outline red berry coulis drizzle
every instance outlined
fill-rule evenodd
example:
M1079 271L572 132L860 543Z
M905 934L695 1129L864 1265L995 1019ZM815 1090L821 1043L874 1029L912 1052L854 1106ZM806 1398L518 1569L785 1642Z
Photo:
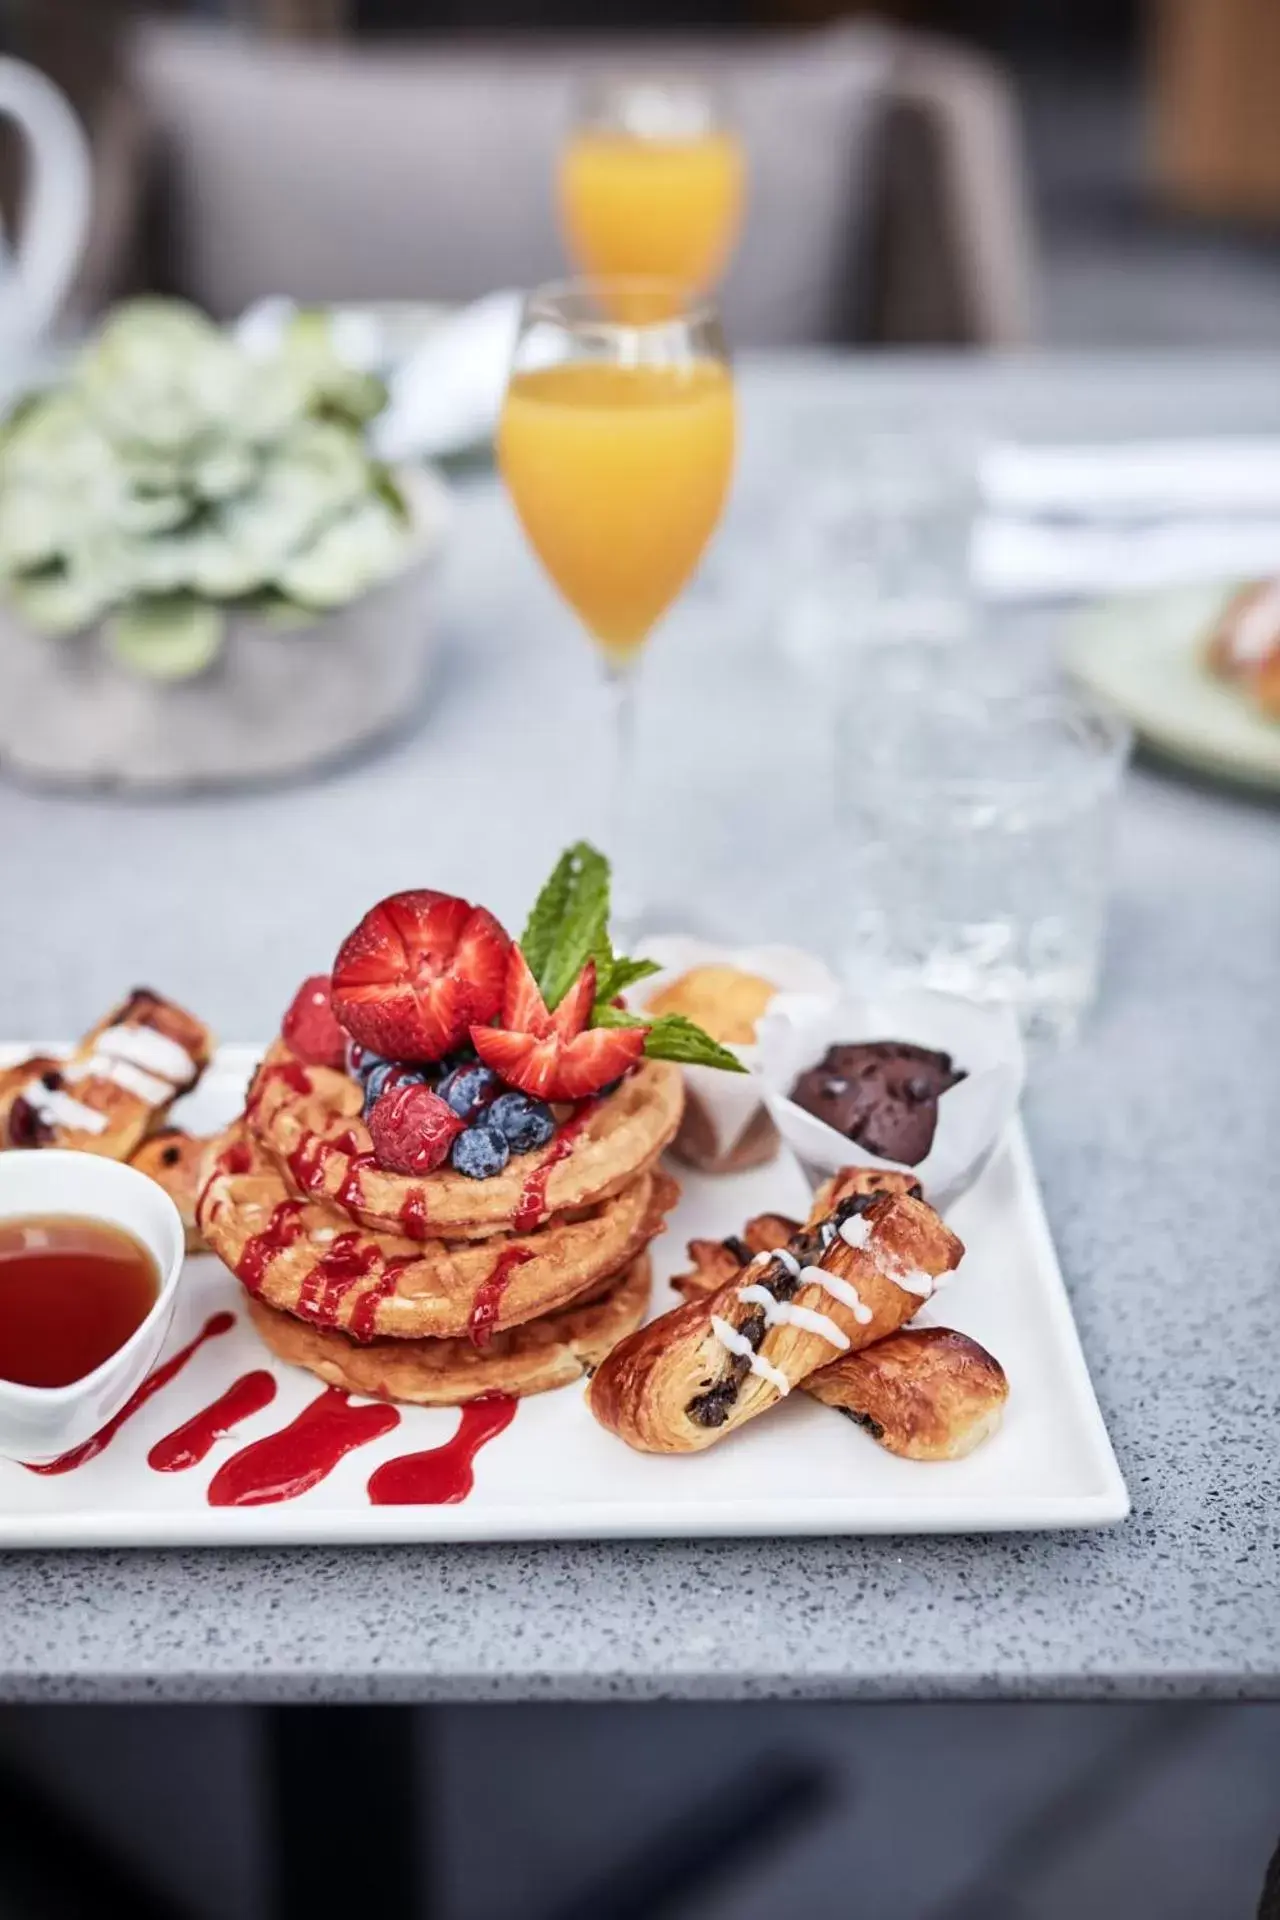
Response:
M429 1234L427 1202L425 1192L420 1188L413 1188L406 1196L400 1209L399 1220L401 1230L407 1238L425 1242Z
M253 1162L253 1152L247 1141L235 1140L217 1156L197 1198L195 1213L198 1219L215 1180L228 1175L242 1175L251 1169Z
M380 1304L395 1293L401 1272L407 1267L415 1264L416 1256L397 1256L387 1261L382 1272L371 1286L361 1293L354 1302L346 1331L354 1340L366 1342L376 1337L376 1321Z
M328 1476L349 1452L388 1433L400 1423L397 1408L380 1402L354 1405L346 1391L329 1386L287 1426L246 1446L226 1460L214 1475L207 1492L208 1503L215 1506L253 1506L280 1502L299 1497Z
M295 1150L288 1155L287 1162L294 1183L303 1193L312 1194L324 1185L325 1163L329 1144L323 1135L306 1130Z
M349 1289L368 1276L379 1260L378 1248L357 1230L338 1234L326 1253L304 1278L294 1312L300 1317L322 1326L332 1326L336 1323L342 1302Z
M241 1376L214 1401L155 1443L147 1456L149 1467L158 1472L184 1471L202 1462L218 1440L225 1437L234 1427L271 1403L277 1391L274 1377L264 1370L257 1370Z
M518 1232L527 1231L541 1223L546 1207L546 1190L551 1172L570 1152L576 1138L601 1104L597 1097L585 1102L561 1127L545 1158L527 1177L512 1219L512 1228Z
M49 1462L28 1465L28 1470L41 1475L58 1475L66 1473L90 1461L103 1451L127 1420L181 1371L204 1342L228 1331L234 1323L234 1315L226 1310L213 1314L195 1337L147 1376L119 1412L88 1440Z
M334 1197L337 1205L344 1210L358 1209L363 1204L362 1177L367 1169L377 1165L376 1156L370 1153L353 1153L341 1183Z
M235 1270L239 1278L250 1293L257 1294L261 1288L267 1267L272 1260L296 1241L302 1230L302 1215L305 1203L299 1200L286 1200L276 1205L265 1229L247 1242Z
M534 1258L531 1248L509 1247L500 1254L493 1271L475 1292L468 1319L468 1337L477 1348L488 1346L511 1275L515 1268Z
M465 1499L474 1486L474 1460L481 1447L508 1427L516 1414L518 1401L509 1395L496 1394L478 1399L462 1407L459 1425L453 1437L441 1447L396 1457L379 1466L368 1481L368 1496L372 1504L457 1504Z
M260 1107L268 1088L273 1080L281 1083L300 1096L306 1097L311 1091L311 1081L306 1068L299 1062L290 1060L261 1066L252 1085L247 1106L247 1113L255 1114Z

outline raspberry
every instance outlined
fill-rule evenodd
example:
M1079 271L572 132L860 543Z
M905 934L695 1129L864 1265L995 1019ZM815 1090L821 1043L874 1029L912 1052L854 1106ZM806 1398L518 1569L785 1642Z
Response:
M388 1170L410 1174L426 1174L446 1160L454 1139L466 1125L436 1093L422 1083L408 1083L391 1088L376 1101L367 1119L378 1165Z
M342 1070L345 1066L346 1036L334 1016L330 1000L330 976L319 974L307 979L298 990L282 1021L282 1036L293 1052L308 1064Z

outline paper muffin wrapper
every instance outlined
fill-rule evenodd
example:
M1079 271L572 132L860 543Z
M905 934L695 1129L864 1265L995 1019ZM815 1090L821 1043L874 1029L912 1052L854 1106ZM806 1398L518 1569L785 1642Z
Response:
M681 935L648 938L640 948L642 956L656 961L662 970L628 991L627 1000L633 1011L642 1012L653 997L693 968L708 965L724 965L758 975L776 985L780 996L799 997L816 1006L837 1001L841 991L838 980L820 959L804 951L782 945L731 948ZM687 1092L700 1102L715 1137L717 1159L731 1153L763 1105L763 1088L757 1076L760 1049L758 1044L730 1048L751 1075L738 1075L703 1066L684 1067Z
M763 1083L768 1109L785 1141L806 1166L824 1175L846 1166L901 1167L903 1163L878 1158L789 1099L796 1077L821 1060L830 1044L901 1040L946 1052L967 1077L939 1097L935 1136L929 1154L913 1168L931 1204L943 1211L971 1186L999 1142L1018 1105L1026 1069L1018 1026L1011 1010L924 990L872 995L842 994L835 999L801 994L780 995L767 1011L758 1029L755 1070Z

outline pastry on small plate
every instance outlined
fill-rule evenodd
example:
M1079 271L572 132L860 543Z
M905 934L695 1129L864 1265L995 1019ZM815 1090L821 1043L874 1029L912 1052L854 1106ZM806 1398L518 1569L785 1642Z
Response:
M1211 632L1206 647L1206 662L1217 677L1237 683L1269 718L1280 720L1280 577L1243 586L1231 597Z
M128 1160L145 1137L163 1122L172 1103L194 1086L212 1054L213 1040L208 1028L181 1007L146 988L136 988L125 1001L94 1026L65 1060L34 1059L0 1075L0 1145L27 1148L70 1148L122 1160Z
M644 955L657 963L661 971L628 992L628 1004L650 1016L679 1015L692 1020L730 1050L751 1071L758 1065L758 1028L781 993L802 994L820 1003L838 998L839 984L820 959L797 949L771 945L736 950L671 935L646 941ZM701 1066L685 1067L686 1109L673 1149L681 1160L707 1174L735 1172L770 1161L777 1152L778 1134L754 1078L735 1078Z

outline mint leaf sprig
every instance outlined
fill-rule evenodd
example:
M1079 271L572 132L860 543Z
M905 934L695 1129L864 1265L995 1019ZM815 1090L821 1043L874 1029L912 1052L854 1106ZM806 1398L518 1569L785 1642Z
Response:
M627 988L661 970L655 961L615 955L609 936L610 872L609 860L587 842L580 840L562 854L531 910L520 945L548 1009L554 1011L590 959L596 964L596 995L589 1026L646 1028L645 1057L739 1073L747 1071L737 1056L683 1015L666 1015L650 1020L612 1004Z
M715 1040L700 1027L683 1015L669 1014L650 1020L610 1006L601 1008L598 1004L591 1021L592 1026L648 1028L645 1050L646 1057L673 1061L685 1065L703 1065L729 1072L743 1073L746 1069L736 1055Z
M519 944L549 1010L554 1010L590 958L608 950L607 928L610 896L610 868L605 857L583 840L565 850L537 897Z

